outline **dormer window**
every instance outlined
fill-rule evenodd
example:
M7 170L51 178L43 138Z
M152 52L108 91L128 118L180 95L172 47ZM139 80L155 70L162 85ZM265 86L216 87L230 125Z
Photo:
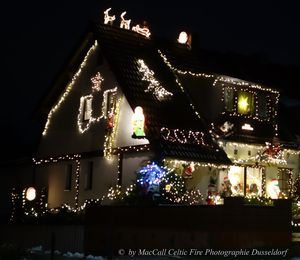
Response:
M264 92L259 91L255 92L251 90L245 89L240 90L230 86L226 86L223 90L223 94L224 108L229 115L234 116L244 116L248 118L258 119L259 120L268 121L271 115L270 111L271 101L271 97Z

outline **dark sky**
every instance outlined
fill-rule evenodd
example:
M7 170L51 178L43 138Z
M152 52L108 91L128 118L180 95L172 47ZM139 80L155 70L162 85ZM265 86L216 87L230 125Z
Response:
M141 23L144 19L149 22L152 34L175 39L179 31L183 29L201 35L201 48L222 51L228 51L246 54L262 54L268 59L280 64L290 64L300 66L300 38L299 33L300 21L299 10L295 1L228 1L198 1L194 0L176 1L167 0L153 1L132 1L128 0L110 1L93 0L85 1L57 0L46 0L42 1L2 1L1 6L1 58L2 67L1 72L2 86L1 119L1 132L3 137L0 144L2 148L10 146L13 150L21 149L22 145L32 144L37 138L37 128L32 115L35 107L67 60L91 20L98 20L102 22L103 12L107 7L113 7L112 12L117 15L127 9L127 19L132 19L132 24Z

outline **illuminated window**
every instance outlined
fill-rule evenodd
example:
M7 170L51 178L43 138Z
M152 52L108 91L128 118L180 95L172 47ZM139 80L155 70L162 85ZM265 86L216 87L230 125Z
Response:
M233 89L227 88L226 88L224 92L224 97L225 107L226 111L231 112L232 112L234 107L233 105L234 103L233 104L234 98L234 93Z
M66 191L70 191L72 187L72 175L73 169L72 164L68 164L66 168L65 183L65 189Z
M279 171L278 172L278 182L280 191L286 194L289 194L289 187L288 183L289 175L289 171L281 170Z
M238 111L236 111L240 114L253 114L254 110L254 95L248 92L243 91L239 91L241 92L238 92L238 98L237 105Z
M244 196L244 195L245 189L246 193L254 196L261 196L262 188L262 170L257 168L247 167L235 166L231 166L227 174L224 170L224 172L220 172L220 194L225 197L232 196ZM246 181L246 189L243 188Z
M93 175L93 170L94 166L92 160L90 163L89 161L87 172L86 170L85 179L85 190L90 190L92 189Z
M92 115L92 97L88 96L84 98L83 102L84 102L83 107L84 111L83 109L83 121L89 121Z
M246 186L246 190L247 194L259 196L261 195L262 187L262 173L261 169L249 167L247 167Z

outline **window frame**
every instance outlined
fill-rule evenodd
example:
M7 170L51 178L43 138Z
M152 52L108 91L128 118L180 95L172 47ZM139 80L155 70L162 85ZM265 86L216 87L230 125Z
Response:
M65 174L65 184L64 191L70 191L72 190L72 186L73 172L73 164L68 164L66 165Z

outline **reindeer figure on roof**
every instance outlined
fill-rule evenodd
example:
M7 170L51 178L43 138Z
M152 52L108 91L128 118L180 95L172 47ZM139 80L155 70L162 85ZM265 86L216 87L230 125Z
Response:
M130 29L130 25L131 19L127 20L124 19L124 17L126 13L126 11L125 11L121 14L120 18L121 17L120 29L121 28L123 28L128 30Z
M108 8L108 9L104 11L104 24L108 24L112 25L114 20L115 20L115 15L111 16L109 14L109 10L110 12L111 8Z

